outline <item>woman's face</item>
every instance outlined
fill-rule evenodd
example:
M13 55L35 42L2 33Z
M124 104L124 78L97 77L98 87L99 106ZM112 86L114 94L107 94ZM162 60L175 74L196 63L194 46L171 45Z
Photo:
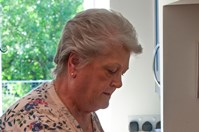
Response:
M73 86L75 97L76 103L80 109L82 109L90 111L94 111L103 108L101 109L108 107L111 96L116 89L116 88L120 88L122 85L122 76L128 69L130 55L131 54L119 46L117 47L113 47L106 55L102 56L95 57L91 62L82 68L81 69L77 69L77 75L75 79L74 80L74 88Z

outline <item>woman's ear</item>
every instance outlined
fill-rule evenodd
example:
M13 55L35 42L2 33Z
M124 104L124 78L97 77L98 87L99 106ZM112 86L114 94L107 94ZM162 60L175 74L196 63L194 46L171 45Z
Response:
M68 65L67 63L68 67L68 73L72 76L76 75L77 73L77 67L78 67L80 63L80 59L79 55L78 55L75 53L71 52L68 59Z
M80 63L80 59L78 55L75 53L70 53L68 60L68 62L72 65L76 66Z

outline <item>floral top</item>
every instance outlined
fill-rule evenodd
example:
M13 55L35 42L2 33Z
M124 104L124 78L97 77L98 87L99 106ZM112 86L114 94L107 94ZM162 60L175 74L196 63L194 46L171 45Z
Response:
M57 95L54 87L53 82L46 82L48 83L44 83L37 88L32 91L27 95L14 104L14 105L5 112L0 119L0 132L83 132L83 131L76 119L72 116L68 109L66 108ZM103 132L103 130L101 126L97 116L95 112L92 112L92 117L94 132Z

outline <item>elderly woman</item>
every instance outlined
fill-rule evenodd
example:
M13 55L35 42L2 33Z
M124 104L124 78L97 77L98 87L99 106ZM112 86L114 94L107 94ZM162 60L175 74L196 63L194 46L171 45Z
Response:
M103 132L103 131L95 111L101 109L108 107L111 96L116 89L122 86L121 76L129 69L129 62L130 54L133 53L137 54L142 52L142 48L138 43L135 30L128 20L124 18L121 14L114 11L110 11L105 9L89 9L78 14L65 25L58 47L54 61L56 66L53 72L55 77L55 79L51 82L44 83L17 102L13 106L8 109L0 119L0 131L17 131L15 132L23 131L52 131L75 132Z

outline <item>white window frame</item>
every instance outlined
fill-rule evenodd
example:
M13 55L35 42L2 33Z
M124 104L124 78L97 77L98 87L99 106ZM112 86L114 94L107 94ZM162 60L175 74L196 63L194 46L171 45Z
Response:
M85 11L86 9L95 8L101 8L110 9L110 0L84 0L83 4L84 6Z

